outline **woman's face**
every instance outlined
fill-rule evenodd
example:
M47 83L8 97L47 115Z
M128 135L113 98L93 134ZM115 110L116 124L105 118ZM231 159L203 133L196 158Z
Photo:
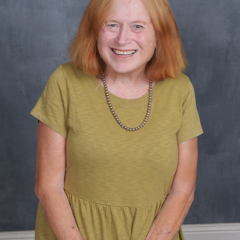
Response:
M98 43L98 50L100 55L106 64L107 70L113 71L119 73L132 73L135 71L144 71L147 63L152 57L154 53L156 45L156 38L154 28L150 17L141 0L116 0L112 10L99 32Z

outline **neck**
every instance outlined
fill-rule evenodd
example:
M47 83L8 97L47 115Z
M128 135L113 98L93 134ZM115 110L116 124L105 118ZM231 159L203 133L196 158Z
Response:
M139 87L143 85L149 84L149 81L145 74L144 70L140 69L133 72L124 73L120 73L108 68L107 68L105 72L105 76L107 84L111 85L120 86L118 87L123 88L128 87L126 88L133 87Z
M149 85L150 83L144 72L140 72L128 73L122 74L124 73L116 73L115 71L111 71L107 68L104 74L105 75L105 79L109 92L119 97L127 99L133 99L141 97L146 94L149 90ZM96 76L101 85L104 86L104 85L101 74L100 76ZM152 87L156 84L155 80L153 83L152 81Z

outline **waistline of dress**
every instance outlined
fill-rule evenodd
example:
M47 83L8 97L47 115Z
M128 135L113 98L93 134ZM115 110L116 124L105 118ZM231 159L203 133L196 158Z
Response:
M79 201L88 203L90 204L101 205L105 207L109 207L122 208L126 207L127 208L145 208L149 207L150 208L154 206L162 206L167 196L163 199L158 200L158 201L151 204L145 205L138 205L140 206L136 205L132 206L120 205L107 204L99 202L93 201L91 201L87 199L81 198L77 196L71 192L65 189L64 190L67 195L71 195L79 200Z

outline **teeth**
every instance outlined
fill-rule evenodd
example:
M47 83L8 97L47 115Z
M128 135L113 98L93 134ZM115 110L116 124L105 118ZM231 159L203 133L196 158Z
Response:
M119 55L130 55L135 53L136 51L137 50L127 51L121 51L113 49L114 53L118 54Z

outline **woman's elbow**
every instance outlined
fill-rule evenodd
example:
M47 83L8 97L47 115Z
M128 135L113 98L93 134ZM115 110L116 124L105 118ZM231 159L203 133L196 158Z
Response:
M36 195L40 202L42 202L46 199L58 197L64 193L64 188L61 184L53 183L50 184L45 182L41 184L37 183L35 184L34 191Z
M35 194L41 203L41 201L44 195L46 195L46 189L40 186L38 186L40 185L36 183L34 189Z
M46 184L45 185L41 185L36 183L34 189L34 191L36 195L40 202L44 201L42 200L48 198L48 196L49 196L53 195L56 190L56 189L53 188Z
M187 200L189 206L191 206L192 202L194 201L195 193L195 187L188 187L190 188L186 188L183 192L183 193L185 196Z
M178 194L176 195L181 196L189 202L190 205L194 200L195 192L195 186L190 185L186 184L181 186L171 188L172 195L173 194Z
M195 194L195 189L191 191L189 195L189 202L191 205L194 200Z

